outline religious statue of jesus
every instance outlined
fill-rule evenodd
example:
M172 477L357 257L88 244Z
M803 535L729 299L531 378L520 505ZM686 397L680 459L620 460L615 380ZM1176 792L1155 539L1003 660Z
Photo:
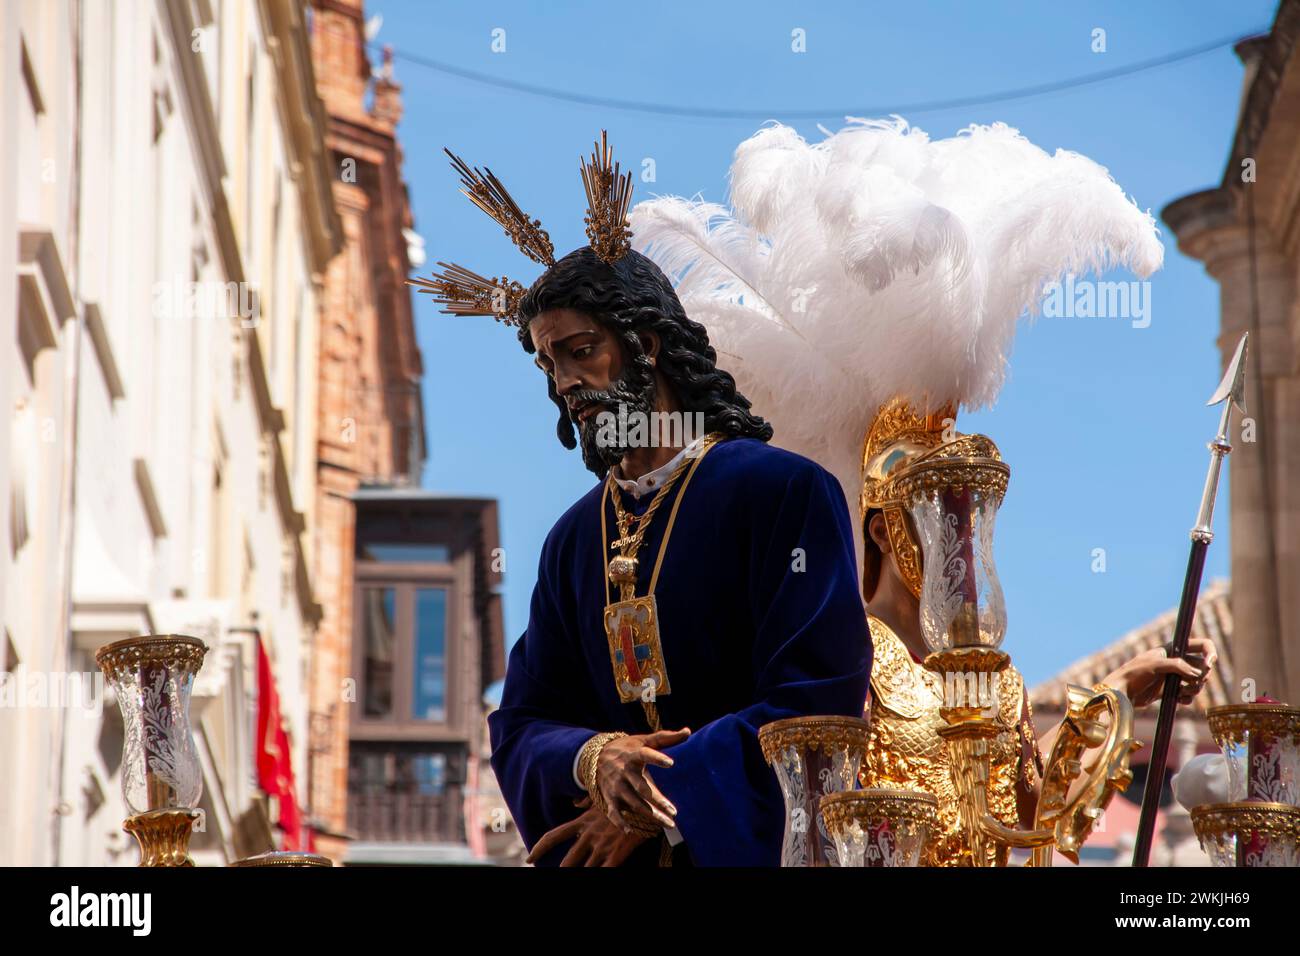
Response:
M590 244L554 261L548 235L522 213L496 177L453 158L470 198L503 226L524 252L548 268L529 288L453 266L420 283L456 314L491 314L517 327L559 410L558 436L600 480L556 521L543 545L526 631L511 650L500 707L489 716L494 771L518 829L538 865L778 865L783 829L783 799L756 740L759 726L782 718L820 713L861 717L869 679L871 646L858 586L852 524L838 480L811 460L768 444L773 432L718 364L704 328L686 315L669 279L650 259L630 249L626 217L631 175L621 177L603 140L583 168Z

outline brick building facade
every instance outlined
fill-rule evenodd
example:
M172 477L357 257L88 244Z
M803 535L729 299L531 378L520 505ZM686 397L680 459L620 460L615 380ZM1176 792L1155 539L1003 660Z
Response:
M333 193L343 226L344 249L326 271L320 325L316 527L313 580L324 610L316 635L311 682L310 801L318 851L341 860L346 842L349 711L352 649L355 507L351 497L364 481L417 485L425 454L420 383L422 365L415 335L407 276L411 268L407 245L415 239L395 131L402 112L400 91L388 67L373 79L366 46L362 0L312 0L311 47L318 89L329 117L326 145L334 174Z

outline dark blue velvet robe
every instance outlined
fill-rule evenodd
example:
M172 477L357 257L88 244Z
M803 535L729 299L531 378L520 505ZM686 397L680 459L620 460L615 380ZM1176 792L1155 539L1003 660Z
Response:
M652 779L677 808L677 826L696 865L778 865L785 807L773 772L764 761L755 732L766 722L797 715L828 714L862 716L869 678L871 647L857 576L852 527L837 479L809 460L753 439L730 439L714 447L699 465L683 498L656 587L662 645L671 692L656 700L664 729L692 728L688 740L665 751L675 760L673 768L649 768ZM619 702L603 625L606 544L601 540L600 483L560 518L544 542L527 631L511 651L500 708L489 716L493 768L524 842L531 848L544 833L580 814L573 802L586 794L573 779L573 762L582 745L597 731L649 732L641 704ZM680 480L655 514L640 554L638 595L644 595ZM630 863L656 860L655 841L648 841ZM648 493L638 502L624 494L625 507L642 514L654 495ZM559 864L570 843L548 854L542 864ZM605 505L610 539L617 535L612 505Z

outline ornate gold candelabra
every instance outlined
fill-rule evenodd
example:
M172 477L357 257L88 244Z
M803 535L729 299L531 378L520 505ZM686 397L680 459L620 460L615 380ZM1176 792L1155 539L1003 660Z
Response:
M123 797L132 814L122 827L136 838L141 850L141 866L194 866L187 849L202 790L201 770L194 746L189 719L189 704L193 682L208 649L202 642L189 636L141 636L100 647L95 659L115 693L124 722L125 739L122 769Z
M1132 706L1124 694L1112 688L1070 686L1068 710L1045 770L1032 830L1007 827L989 812L990 744L1005 728L998 722L1000 674L1010 665L1010 656L999 648L1006 630L1006 610L992 552L993 525L1011 473L990 437L973 433L941 438L920 418L913 426L893 429L906 438L891 443L872 433L864 450L864 507L882 507L902 529L899 554L915 557L912 584L920 600L921 631L931 652L923 663L943 679L942 735L948 748L959 817L971 866L1006 865L1010 848L1031 849L1033 865L1049 865L1053 847L1077 863L1077 852L1115 792L1126 788L1132 778L1128 759L1135 748ZM1085 769L1084 754L1094 748L1099 752Z
M1077 864L1079 850L1116 792L1123 791L1133 779L1128 758L1141 744L1132 738L1134 717L1131 703L1124 694L1108 686L1089 689L1068 684L1068 708L1045 769L1031 831L1005 826L988 811L990 742L1002 729L977 694L972 700L969 687L994 684L990 678L1009 666L1010 656L996 648L960 646L930 654L924 664L944 677L946 705L939 710L947 725L938 732L947 740L960 818L973 866L1007 865L1009 848L1031 849L1033 866L1049 866L1054 848ZM1085 769L1082 756L1096 747L1100 751Z

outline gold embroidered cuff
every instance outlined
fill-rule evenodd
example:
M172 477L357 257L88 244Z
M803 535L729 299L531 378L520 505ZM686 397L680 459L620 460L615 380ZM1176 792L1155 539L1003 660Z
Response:
M591 798L593 806L605 812L606 804L597 784L597 769L600 755L605 747L614 740L628 735L622 732L608 732L594 735L583 746L579 753L578 762L578 776ZM620 815L627 826L635 832L644 836L655 836L662 832L662 827L654 818L623 811Z

